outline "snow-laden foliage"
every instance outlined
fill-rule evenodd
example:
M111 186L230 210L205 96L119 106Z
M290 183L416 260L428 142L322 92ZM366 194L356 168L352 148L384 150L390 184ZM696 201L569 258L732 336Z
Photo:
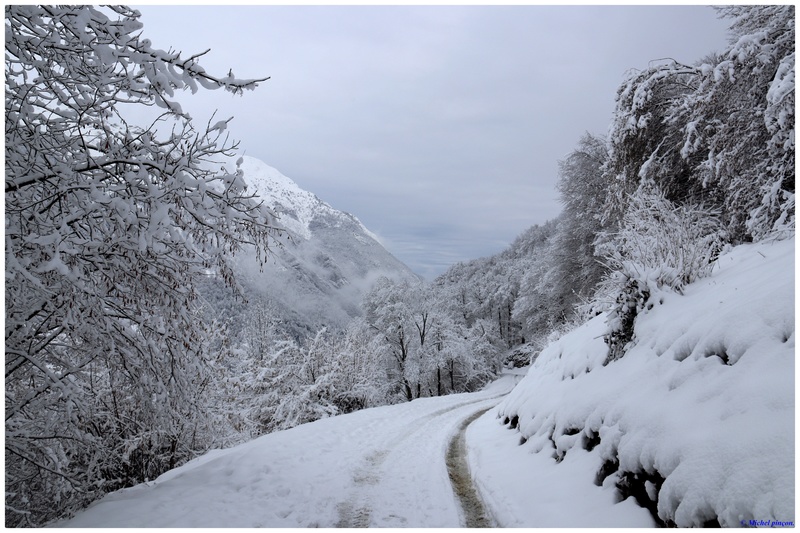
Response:
M615 114L609 129L609 158L605 166L606 179L603 219L604 223L612 226L620 221L626 208L629 196L635 192L641 180L648 180L657 183L672 201L703 201L714 192L705 190L692 177L691 165L682 158L679 149L682 142L680 129L669 120L673 103L696 89L697 68L670 60L666 60L651 66L646 70L632 72L618 89Z
M387 363L387 377L391 392L398 398L409 401L418 398L475 390L499 370L499 357L497 349L492 345L489 330L493 327L481 320L468 324L464 317L449 307L450 301L433 287L421 283L395 282L386 278L380 278L364 300L366 325L378 344L379 352Z
M513 317L522 324L523 340L533 344L540 348L540 340L560 324L567 321L572 311L575 294L570 286L571 274L561 267L561 260L566 260L572 247L562 246L567 243L559 238L565 236L565 218L562 214L556 221L545 224L541 229L543 239L531 255L523 260L511 263L508 268L518 271L520 286L517 297L513 305Z
M622 356L632 340L634 320L639 312L658 303L664 290L682 293L684 286L710 273L714 265L714 261L725 245L725 234L716 211L698 206L677 206L671 203L654 184L644 184L632 197L623 218L621 230L610 238L605 237L598 251L603 257L610 272L597 287L593 304L594 309L611 309L608 317L609 329L605 337L610 349L608 360L615 360Z
M192 280L212 269L232 284L230 257L245 241L262 251L268 242L267 213L246 193L241 172L217 172L212 164L216 156L233 154L225 136L226 120L197 131L174 97L178 89L219 88L235 93L255 87L257 81L214 77L203 70L196 59L157 49L141 36L137 11L126 8L7 6L5 12L6 56L5 213L6 239L6 507L7 525L36 525L76 508L106 491L150 478L192 456L195 437L192 423L206 376L208 334L197 313ZM136 106L161 108L161 116L146 129L128 123L124 114Z
M289 428L319 419L389 403L386 363L377 354L380 348L361 320L355 320L343 331L321 329L312 337L297 340L289 336L276 317L281 316L273 305L260 300L249 306L242 316L243 324L225 363L220 366L209 387L214 395L224 399L220 404L222 417L225 421L223 433L235 444L264 434Z
M672 202L718 204L734 243L759 238L775 231L791 231L794 226L794 177L795 159L794 94L795 22L793 5L779 6L736 6L720 9L720 15L731 19L731 42L727 51L690 66L671 61L654 65L629 77L618 91L616 114L609 133L611 156L607 169L609 186L606 197L605 218L616 221L622 216L628 198L642 180L651 180L658 184Z
M721 223L718 210L700 206L684 205L678 206L669 201L655 185L641 187L631 198L620 231L604 242L598 251L609 264L610 269L624 273L628 277L634 277L654 282L657 288L666 287L680 293L684 286L711 272L714 260L724 245L726 235Z
M655 285L658 289L665 287L680 293L685 285L707 275L713 267L713 261L725 245L726 233L721 223L718 210L697 206L685 205L677 206L665 198L662 192L654 187L642 187L631 199L620 230L600 247L599 253L604 256L610 269Z
M758 238L776 230L791 230L794 226L795 123L795 9L793 5L778 6L733 6L720 9L722 16L731 19L732 45L715 65L704 65L704 77L696 96L687 101L686 152L700 152L706 157L703 166L707 182L715 181L727 189L726 208L737 213L748 234Z
M595 244L598 234L606 230L602 223L603 197L597 193L605 187L603 170L608 160L607 140L587 133L578 141L578 146L559 163L559 178L557 186L564 207L560 217L550 269L554 285L552 289L563 301L564 306L572 308L591 297L595 286L605 272L605 267L597 258Z

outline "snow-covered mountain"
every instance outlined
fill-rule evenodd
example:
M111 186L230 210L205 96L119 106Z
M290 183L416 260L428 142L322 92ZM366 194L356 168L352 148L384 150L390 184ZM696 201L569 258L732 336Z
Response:
M277 313L284 327L300 337L323 327L340 327L359 314L361 298L377 278L385 276L395 279L417 279L416 275L382 246L377 237L353 215L337 210L260 160L245 155L241 165L249 192L257 192L278 216L276 224L285 230L277 245L270 249L266 266L260 271L254 258L244 256L239 262L240 278L246 290L268 302L272 312Z

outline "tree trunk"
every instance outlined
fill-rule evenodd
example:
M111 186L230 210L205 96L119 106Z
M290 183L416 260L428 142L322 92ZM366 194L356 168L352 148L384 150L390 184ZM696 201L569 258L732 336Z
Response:
M408 381L404 379L403 384L405 394L408 401L409 401L413 400L413 396L412 389Z

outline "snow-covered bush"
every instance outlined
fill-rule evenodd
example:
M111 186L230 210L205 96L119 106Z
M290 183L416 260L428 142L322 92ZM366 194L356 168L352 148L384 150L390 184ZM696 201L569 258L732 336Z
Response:
M213 384L214 394L223 399L218 406L227 420L227 441L242 442L264 434L289 428L319 419L389 403L389 388L386 363L379 355L380 347L361 318L355 319L345 331L320 330L313 337L297 340L286 335L275 321L271 305L257 300L243 313L244 321L236 347L231 350L226 362L220 364Z
M335 337L332 341L334 386L335 394L332 400L341 414L386 404L389 393L385 361L376 355L380 352L379 343L369 330L362 317L360 317L353 320L344 333Z
M248 353L248 357L235 369L227 386L237 390L230 397L245 420L242 429L249 432L244 439L287 428L337 414L338 410L333 400L335 396L333 365L335 354L328 340L325 330L321 330L312 338L301 344L292 339L274 338L263 345L262 351Z
M615 360L622 356L629 342L633 341L633 325L636 315L657 302L659 293L665 290L681 293L684 286L711 273L715 259L725 246L725 233L720 223L718 211L700 206L677 206L668 200L655 184L643 185L630 199L620 231L604 242L600 248L610 272L601 283L595 299L609 307L607 342L610 348L608 361Z

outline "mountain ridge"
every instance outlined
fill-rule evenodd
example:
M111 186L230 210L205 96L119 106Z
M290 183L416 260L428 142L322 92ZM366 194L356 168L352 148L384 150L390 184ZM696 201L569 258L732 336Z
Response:
M337 216L343 216L355 222L365 234L382 245L378 236L372 232L353 214L338 210L312 193L301 188L296 182L284 175L277 169L256 158L249 156L242 156L241 167L245 175L245 182L262 194L262 199L268 200L268 205L274 210L279 206L285 208L287 203L294 207L294 211L282 212L289 215L288 219L281 216L281 212L278 208L279 222L286 224L285 228L307 239L311 237L310 224L317 213L325 213Z
M237 260L239 278L249 300L255 298L267 304L277 320L289 334L297 338L306 337L324 327L339 329L346 327L348 322L361 314L361 300L374 281L383 276L398 280L420 280L418 276L383 247L378 237L364 226L356 216L336 209L312 193L303 189L287 176L260 160L249 156L242 156L240 165L248 191L258 195L277 216L276 225L287 233L289 238L280 240L271 250L264 265L259 265L253 254L246 254Z

